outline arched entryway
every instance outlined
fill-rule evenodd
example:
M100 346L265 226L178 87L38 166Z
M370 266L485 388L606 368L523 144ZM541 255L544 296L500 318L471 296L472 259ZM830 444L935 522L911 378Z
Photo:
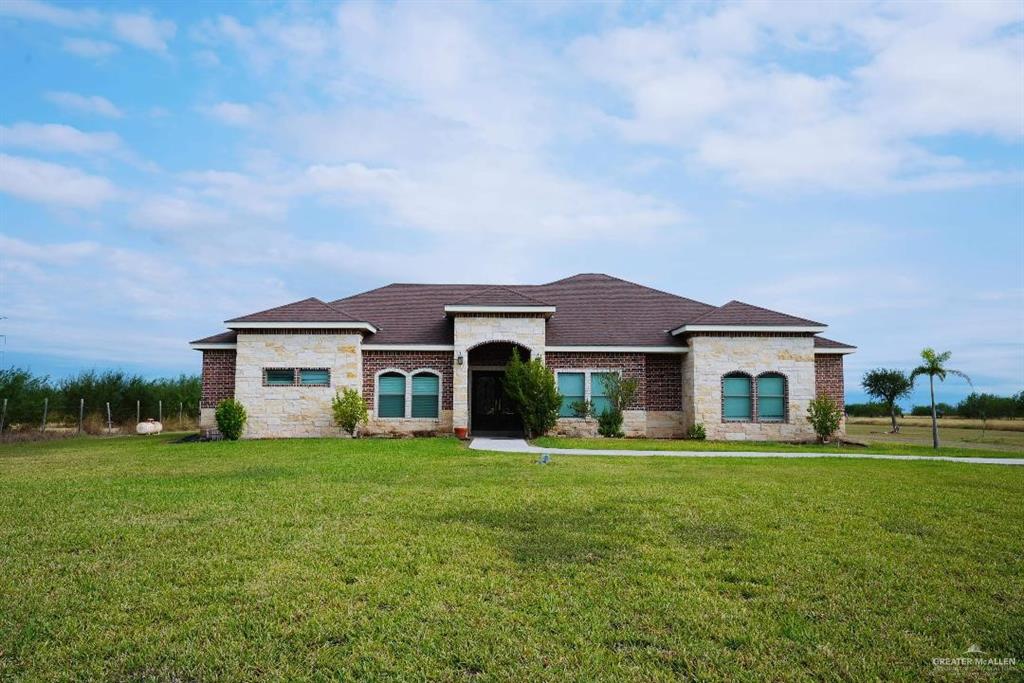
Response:
M505 341L495 341L478 345L468 350L469 380L469 420L471 433L478 435L497 435L522 436L522 422L504 395L504 369L512 355L513 349L517 350L522 361L529 360L531 356L529 349L521 345Z

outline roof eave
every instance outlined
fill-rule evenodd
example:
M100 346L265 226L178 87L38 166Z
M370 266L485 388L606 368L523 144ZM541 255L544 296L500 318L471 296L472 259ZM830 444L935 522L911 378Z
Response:
M198 350L202 351L209 350L233 350L237 349L237 343L214 343L192 342L188 345L194 350Z
M370 323L361 321L290 321L284 322L280 321L272 322L244 321L225 321L225 326L233 330L258 329L355 329L368 331L371 335L378 332L378 328Z
M444 310L446 314L456 314L461 313L465 314L500 313L512 313L543 314L548 317L552 316L556 311L556 306L536 305L486 305L464 304L451 304L445 305Z
M814 354L828 354L843 355L855 353L857 351L857 347L820 347L814 349Z
M811 325L698 325L688 324L674 329L669 333L675 336L682 334L697 332L773 332L796 333L819 333L826 330L827 326Z

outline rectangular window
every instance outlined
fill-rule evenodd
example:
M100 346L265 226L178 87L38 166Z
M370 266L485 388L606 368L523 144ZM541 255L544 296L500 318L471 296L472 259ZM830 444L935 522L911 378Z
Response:
M785 412L785 401L784 378L780 376L762 376L757 379L758 420L768 422L780 422L784 420Z
M576 417L577 413L573 408L573 403L585 401L585 381L583 373L558 373L558 390L562 397L562 402L559 414L560 417Z
M299 375L301 385L318 386L330 386L330 371L326 369L301 369Z
M294 378L295 372L293 368L281 369L275 369L267 368L265 371L265 378L267 386L290 386L294 385Z
M723 380L723 417L728 420L751 420L751 383L749 377L728 377Z
M412 418L438 418L438 411L439 380L436 375L426 373L416 374L412 379Z
M378 417L391 418L400 418L405 417L405 376L397 374L386 374L378 377Z
M613 373L595 373L591 373L591 400L594 416L600 416L612 408L611 401L607 398L604 381L606 377Z

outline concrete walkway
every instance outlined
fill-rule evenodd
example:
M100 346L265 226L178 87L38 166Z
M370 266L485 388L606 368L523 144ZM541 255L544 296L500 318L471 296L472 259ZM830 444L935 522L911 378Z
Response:
M897 455L827 452L796 452L790 453L770 452L710 451L666 451L611 449L586 449L544 448L531 445L521 438L480 438L472 438L469 448L476 450L481 450L514 453L572 455L629 456L647 457L652 456L706 458L781 458L785 459L830 458L891 460L911 461L915 460L951 462L973 464L1024 466L1024 458L970 457Z

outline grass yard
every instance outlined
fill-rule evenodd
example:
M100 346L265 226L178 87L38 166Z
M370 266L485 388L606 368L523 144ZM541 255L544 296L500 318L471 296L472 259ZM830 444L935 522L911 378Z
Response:
M1014 441L1006 443L981 442L977 440L951 442L937 450L907 435L907 441L875 439L874 431L885 431L878 427L869 427L871 434L864 430L849 430L849 437L869 443L868 447L837 444L826 445L755 441L705 441L681 439L618 438L589 437L542 437L532 440L535 445L548 448L647 450L656 451L681 451L800 452L826 452L831 449L843 452L879 454L972 457L1024 457L1024 445L1017 446ZM930 432L926 443L930 444ZM977 432L979 440L982 432Z
M984 430L973 426L961 426L959 421L947 420L939 420L939 437L941 446L950 448L979 449L991 451L1006 451L1001 455L1014 454L1024 456L1024 431L1015 428L1024 422L1018 421L990 421L989 424L1001 428ZM847 429L849 437L875 444L892 444L931 447L932 440L930 424L902 421L899 434L888 434L891 423L880 424L852 419L848 422Z
M542 467L529 456L472 452L455 440L313 440L172 444L167 437L60 440L0 447L0 679L229 680L253 679L582 680L915 680L936 675L931 658L956 657L976 643L991 657L1024 657L1024 468L929 462L564 457ZM958 678L985 678L990 672L970 669ZM1024 676L1020 667L996 675Z

